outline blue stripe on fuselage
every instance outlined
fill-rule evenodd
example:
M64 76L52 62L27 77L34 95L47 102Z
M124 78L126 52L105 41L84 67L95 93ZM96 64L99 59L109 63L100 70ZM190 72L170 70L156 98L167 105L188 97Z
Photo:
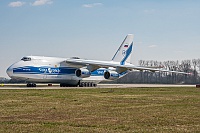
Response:
M56 75L71 74L75 74L76 68L66 67L55 67L57 68L53 67L38 67L30 66L26 66L24 67L14 68L13 71L14 74L41 74L52 75Z
M75 74L75 72L77 69L78 68L64 67L56 67L58 68L52 67L39 67L29 66L26 66L22 67L14 68L13 71L14 74L38 74L53 75L62 75L71 74ZM91 76L103 76L104 74L105 69L100 69L93 71L91 74Z

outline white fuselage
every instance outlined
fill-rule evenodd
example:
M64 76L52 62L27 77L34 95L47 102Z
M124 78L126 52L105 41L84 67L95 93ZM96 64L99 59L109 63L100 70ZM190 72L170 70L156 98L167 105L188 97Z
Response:
M100 68L92 72L90 77L86 78L80 78L75 75L75 70L76 72L77 68L69 66L68 66L63 62L67 59L65 58L48 57L36 56L28 56L23 58L19 61L10 66L7 70L7 72L8 76L12 78L12 79L23 80L34 83L63 83L74 84L78 84L79 81L88 81L97 83L103 80L105 80L103 76L106 69L104 68Z

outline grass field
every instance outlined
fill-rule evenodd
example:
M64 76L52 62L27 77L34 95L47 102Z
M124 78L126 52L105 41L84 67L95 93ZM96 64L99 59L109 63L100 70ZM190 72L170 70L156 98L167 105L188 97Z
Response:
M120 132L200 132L200 89L191 87L187 88L137 88L99 89L79 89L45 90L0 90L0 132L4 133L9 132L109 132L113 133Z

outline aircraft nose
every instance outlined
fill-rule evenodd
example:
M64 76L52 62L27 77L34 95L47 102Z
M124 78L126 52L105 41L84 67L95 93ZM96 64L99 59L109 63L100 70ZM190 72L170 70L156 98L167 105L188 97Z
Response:
M7 70L6 72L9 77L11 78L13 75L13 67L10 66Z

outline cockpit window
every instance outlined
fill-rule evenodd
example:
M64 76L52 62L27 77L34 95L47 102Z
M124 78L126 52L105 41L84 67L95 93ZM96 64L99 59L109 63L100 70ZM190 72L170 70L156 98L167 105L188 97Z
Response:
M24 57L20 60L27 61L31 61L31 58L29 57Z

